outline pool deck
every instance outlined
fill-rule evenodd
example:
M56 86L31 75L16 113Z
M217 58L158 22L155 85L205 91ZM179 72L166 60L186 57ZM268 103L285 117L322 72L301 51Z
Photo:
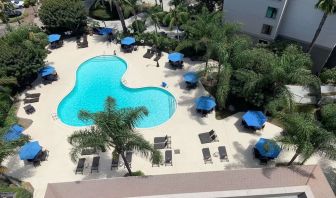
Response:
M16 155L7 159L7 165L10 170L9 174L30 182L35 188L34 197L43 197L48 183L66 182L91 179L110 178L123 175L126 171L122 165L118 170L110 171L111 159L111 150L100 154L101 159L98 173L89 174L92 156L88 157L85 171L83 175L74 173L77 164L70 160L69 153L71 147L67 142L67 137L75 130L81 129L78 127L67 126L57 119L56 115L58 104L72 89L75 83L76 70L81 63L95 56L106 55L112 55L115 49L118 56L124 59L128 64L128 69L122 80L130 87L159 86L164 80L168 85L167 90L173 94L177 102L176 111L172 118L162 125L152 128L139 130L148 141L153 142L154 137L169 135L172 139L172 150L180 149L180 154L173 154L173 166L152 167L150 162L138 155L133 156L132 167L134 171L141 170L147 175L154 175L214 171L229 169L252 168L261 166L252 156L252 148L260 137L272 138L280 134L282 129L268 122L263 130L253 134L246 132L240 124L242 113L236 114L222 120L217 120L213 112L203 119L195 113L194 100L199 96L207 94L202 86L190 91L186 90L182 78L184 72L196 70L203 64L185 59L185 67L181 70L171 70L167 62L167 56L166 52L159 61L160 67L156 67L156 63L151 59L142 58L148 48L144 47L139 47L138 51L127 54L120 52L120 45L109 43L101 36L88 36L89 48L77 49L75 40L64 42L64 46L53 51L48 55L47 62L55 67L60 78L51 84L43 85L36 82L36 86L27 92L32 93L41 92L40 102L32 104L37 110L33 115L26 115L21 105L18 112L19 117L31 119L34 123L23 132L30 135L33 140L38 140L42 146L50 151L48 161L42 162L40 166L35 168L31 165L25 165ZM218 136L219 142L207 144L201 144L198 137L199 133L210 131L213 128ZM218 146L226 146L229 162L220 162L217 151ZM204 164L201 149L209 146L213 164ZM292 156L292 152L286 151L281 153L279 160L287 160ZM314 164L317 160L313 158L306 164Z

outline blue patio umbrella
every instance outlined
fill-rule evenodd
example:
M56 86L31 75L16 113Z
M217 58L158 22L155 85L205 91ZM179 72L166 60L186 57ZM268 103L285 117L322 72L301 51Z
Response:
M50 43L60 40L61 36L62 35L56 34L50 34L52 35L48 35L48 40Z
M135 38L133 37L126 37L121 40L121 44L126 45L131 45L135 43Z
M21 135L24 130L25 129L21 126L17 124L13 124L15 125L12 125L10 129L8 131L4 136L4 140L7 141L14 141L20 138Z
M202 96L198 98L197 98L195 102L196 102L196 109L198 110L202 110L209 111L213 109L216 105L216 104L215 100L212 97L208 96Z
M184 74L183 77L185 82L188 82L194 84L198 82L198 77L196 73L194 72L188 72Z
M182 61L184 56L184 55L178 52L173 52L168 55L168 59L173 62Z
M19 155L21 160L25 160L34 159L38 153L42 150L42 148L39 144L38 141L33 141L35 142L28 142L20 148Z
M258 129L262 128L265 123L267 120L266 116L260 111L247 111L242 117L244 121L245 121L248 126L258 128Z
M273 158L273 159L278 157L281 151L281 149L277 143L275 141L263 138L260 138L258 142L256 143L255 148L256 149L259 151L260 155L264 157Z
M99 34L102 35L107 35L112 33L112 28L108 28L104 27L99 29Z
M55 71L56 71L54 67L49 65L50 66L47 66L43 67L40 71L42 77L44 77L55 73Z

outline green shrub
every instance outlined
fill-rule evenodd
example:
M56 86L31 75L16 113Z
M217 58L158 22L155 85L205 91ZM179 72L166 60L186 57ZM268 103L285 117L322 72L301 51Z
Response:
M336 84L336 68L331 68L333 69L324 69L320 75L320 77L319 75L321 81L323 82L321 83L330 84Z
M138 170L139 171L132 172L132 176L145 176L145 175L142 171ZM127 173L123 176L128 177L129 175L129 173Z
M16 193L15 196L17 198L32 198L33 196L30 192L22 188L18 187L10 187L6 185L0 185L0 192L5 192Z
M146 26L144 21L140 20L138 20L134 21L131 25L131 29L132 28L134 32L141 33L142 33L146 30Z
M39 10L39 16L42 22L45 26L49 32L66 32L64 31L80 32L84 31L84 27L86 26L87 21L87 16L83 1L79 0L44 0Z

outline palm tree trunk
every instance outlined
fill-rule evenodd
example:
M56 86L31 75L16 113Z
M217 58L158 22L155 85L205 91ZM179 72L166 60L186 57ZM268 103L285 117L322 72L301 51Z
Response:
M158 34L157 30L157 26L158 25L154 24L155 29L155 33Z
M132 172L130 167L128 163L125 155L124 152L121 152L120 154L124 162L124 164L126 167L128 171L130 177L131 175L132 177Z
M304 165L304 163L310 158L305 158L300 164L300 165Z
M297 151L294 156L292 158L288 163L287 165L290 166L295 160L299 155L299 154Z
M318 38L323 26L324 25L326 20L328 16L328 13L326 12L324 13L319 25L317 30L316 31L312 41L309 46L307 52L310 53L317 39Z
M114 4L115 4L118 15L121 22L121 23L123 30L124 33L127 33L127 28L125 22L124 16L123 14L119 3L118 0L113 0Z
M177 25L177 36L179 42L179 29Z

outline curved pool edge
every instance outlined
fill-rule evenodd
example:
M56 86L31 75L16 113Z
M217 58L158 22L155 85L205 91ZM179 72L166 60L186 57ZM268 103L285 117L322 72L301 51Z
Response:
M127 75L129 65L128 65L127 61L120 57L116 55L110 54L112 55L107 55L103 54L105 55L98 55L85 60L81 63L79 65L76 69L75 76L74 85L73 85L71 90L66 94L58 104L57 107L57 121L58 121L63 125L80 129L92 126L94 125L86 125L82 126L70 125L66 123L63 122L58 115L59 115L59 107L63 100L71 94L76 86L78 76L78 72L82 65L91 60L96 58L103 57L114 57L118 59L123 62L126 66L126 69L124 73L121 77L120 80L121 84L127 88L132 89L153 88L159 89L165 92L166 92L173 97L174 101L174 111L169 118L165 121L155 126L151 127L134 127L137 129L152 129L163 125L170 121L175 115L178 108L176 96L171 92L170 91L159 86L146 86L132 87L126 84L125 85L124 78L127 81L125 77L126 73Z

